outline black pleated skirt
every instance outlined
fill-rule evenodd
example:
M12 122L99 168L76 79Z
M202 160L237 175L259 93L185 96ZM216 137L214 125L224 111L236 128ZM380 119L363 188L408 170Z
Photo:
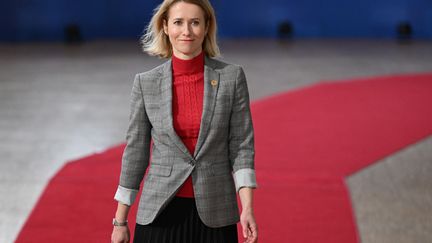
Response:
M145 225L136 224L133 243L238 243L237 228L236 224L226 226L217 228L212 228L205 225L199 217L194 198L175 197L167 206L156 218L152 223Z

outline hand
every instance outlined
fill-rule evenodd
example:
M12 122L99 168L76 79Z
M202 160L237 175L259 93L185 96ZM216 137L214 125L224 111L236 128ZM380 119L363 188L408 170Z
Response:
M129 243L130 239L130 232L128 226L114 226L114 227L111 238L111 243Z
M243 243L257 243L258 241L258 230L252 210L247 209L242 211L241 215L240 220L243 230L243 237L245 238L245 242Z

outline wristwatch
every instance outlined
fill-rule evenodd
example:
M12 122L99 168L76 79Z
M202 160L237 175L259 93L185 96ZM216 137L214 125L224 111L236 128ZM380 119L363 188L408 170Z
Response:
M114 217L112 223L114 226L127 226L128 224L128 220L127 220L123 222L118 222Z

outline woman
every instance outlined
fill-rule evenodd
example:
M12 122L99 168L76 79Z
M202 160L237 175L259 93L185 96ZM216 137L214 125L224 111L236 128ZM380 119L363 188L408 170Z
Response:
M220 55L216 40L216 21L214 11L208 0L165 0L155 11L143 40L144 49L148 54L170 59L167 62L147 72L136 75L132 89L130 121L127 133L127 144L123 154L120 181L115 197L118 205L113 224L112 243L129 242L129 230L127 224L127 217L130 205L135 201L141 181L145 179L137 213L134 242L138 243L151 242L163 243L180 242L189 243L198 242L237 243L237 221L241 222L245 242L257 242L257 226L254 218L252 201L253 197L252 189L257 187L254 166L254 138L252 121L250 112L248 88L243 70L238 65L227 64L211 58ZM236 193L240 196L242 211L239 216ZM149 165L148 173L144 178L145 171Z

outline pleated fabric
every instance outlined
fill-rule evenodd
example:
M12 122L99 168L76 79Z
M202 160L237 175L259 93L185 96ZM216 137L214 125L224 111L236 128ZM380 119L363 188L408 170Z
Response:
M238 243L237 228L236 224L226 226L217 228L212 228L205 225L199 217L194 198L178 197L176 196L156 218L152 223L145 225L136 224L133 243Z

